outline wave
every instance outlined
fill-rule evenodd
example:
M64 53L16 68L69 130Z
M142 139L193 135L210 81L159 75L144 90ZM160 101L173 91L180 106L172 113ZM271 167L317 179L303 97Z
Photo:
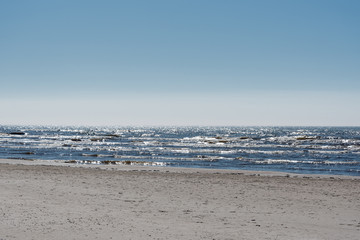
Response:
M31 127L27 126L23 127L0 126L0 157L7 158L27 158L29 154L34 158L46 160L52 159L69 160L76 158L80 161L139 161L162 162L168 164L175 164L179 166L233 168L256 168L266 165L268 170L281 168L288 169L302 168L327 169L339 167L340 171L345 171L359 167L360 141L360 128L300 128L256 127L252 128L224 127L213 128L209 127L193 127L179 128L175 127L149 128L114 128L64 127ZM8 134L17 132L27 134Z
M323 165L321 164L330 165L359 165L360 167L360 162L354 161L316 161L302 160L295 160L275 159L265 159L263 160L255 160L252 162L259 164L302 164L306 164Z

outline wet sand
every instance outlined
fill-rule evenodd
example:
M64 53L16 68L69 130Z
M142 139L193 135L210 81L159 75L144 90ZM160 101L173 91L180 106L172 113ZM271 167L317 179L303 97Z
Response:
M274 239L360 239L360 177L301 175L280 173L153 167L115 166L82 166L71 164L48 165L44 162L28 161L0 160L0 240L17 239Z

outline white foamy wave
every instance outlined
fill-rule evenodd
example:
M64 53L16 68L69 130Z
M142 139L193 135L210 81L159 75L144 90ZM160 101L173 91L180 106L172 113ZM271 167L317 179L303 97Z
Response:
M171 152L176 153L181 153L186 154L190 153L190 150L188 149L172 149Z
M253 162L257 163L258 164L300 164L298 163L305 164L313 164L317 165L321 164L332 165L360 165L360 163L355 161L312 161L294 160L276 159L266 159L262 160L254 160Z
M266 159L264 160L256 160L253 162L260 164L275 164L286 163L284 164L291 163L299 163L302 161L295 160L291 160L275 159Z

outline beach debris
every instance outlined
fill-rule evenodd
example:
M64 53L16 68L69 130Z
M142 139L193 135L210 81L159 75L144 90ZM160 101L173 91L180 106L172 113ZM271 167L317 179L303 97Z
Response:
M183 213L185 214L189 214L194 211L190 210L186 209L188 210L183 210Z
M69 160L65 161L65 163L77 163L77 161L75 160Z

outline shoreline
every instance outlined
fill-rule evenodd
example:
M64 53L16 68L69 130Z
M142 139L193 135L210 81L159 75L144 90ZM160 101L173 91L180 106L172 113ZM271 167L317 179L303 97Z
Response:
M289 174L276 172L259 172L236 170L198 169L140 166L112 165L103 165L47 164L42 161L34 161L5 159L0 161L0 213L2 220L0 224L0 239L8 240L13 239L91 239L224 239L330 239L358 239L360 232L360 178L350 176Z
M237 174L241 174L251 176L257 175L260 176L270 176L289 177L296 178L300 177L307 178L315 178L344 179L359 179L360 181L360 176L347 175L325 174L313 174L295 173L276 171L258 171L250 170L228 169L204 168L194 168L178 167L158 166L154 165L150 166L148 165L144 165L112 164L89 164L69 163L64 160L45 160L33 159L29 160L21 159L0 159L0 164L30 165L39 166L59 166L66 167L89 168L102 169L106 170L127 171L149 171L187 173L220 173Z

